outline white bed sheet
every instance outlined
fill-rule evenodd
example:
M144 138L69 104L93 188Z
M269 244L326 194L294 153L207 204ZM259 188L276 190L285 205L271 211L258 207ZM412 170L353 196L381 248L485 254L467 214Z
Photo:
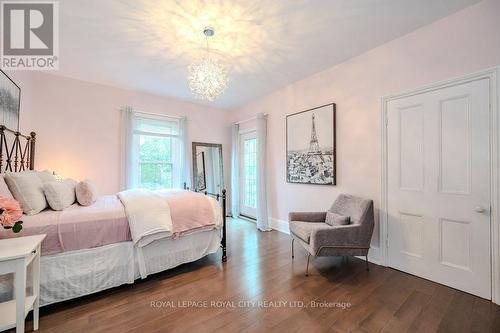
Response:
M139 258L137 250L131 240L90 249L79 250L41 257L40 305L47 305L87 295L113 287L132 283L141 276L139 269ZM217 252L220 246L221 238L221 229L207 230L184 236L178 239L160 239L142 248L147 275L156 273L173 268L184 263L195 261L211 253ZM0 301L12 299L12 275L0 276Z

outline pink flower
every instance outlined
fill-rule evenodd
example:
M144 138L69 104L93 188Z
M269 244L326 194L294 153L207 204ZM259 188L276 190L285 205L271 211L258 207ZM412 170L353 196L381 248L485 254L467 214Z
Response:
M15 223L21 219L23 211L20 206L19 202L14 199L0 196L0 211L2 211L0 214L0 224L6 227L12 227Z

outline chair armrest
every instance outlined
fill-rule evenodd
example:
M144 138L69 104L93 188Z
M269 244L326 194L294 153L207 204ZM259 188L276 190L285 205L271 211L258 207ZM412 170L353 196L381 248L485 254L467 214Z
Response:
M289 215L289 221L314 222L325 222L326 218L326 212L290 212Z
M337 226L325 229L323 228L312 231L310 240L310 244L314 252L316 252L322 247L326 246L331 247L337 247L369 248L371 244L366 244L364 235L363 234L364 230L361 225L353 224L345 225Z

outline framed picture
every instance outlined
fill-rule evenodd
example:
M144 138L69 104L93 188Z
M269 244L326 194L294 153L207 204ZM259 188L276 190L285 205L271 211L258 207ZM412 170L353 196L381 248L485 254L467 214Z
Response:
M12 130L17 131L19 130L20 97L20 89L4 72L0 70L0 125L3 125Z
M336 105L333 103L286 116L286 151L287 155L286 170L287 183L295 183L325 185L336 185L336 126L335 121Z

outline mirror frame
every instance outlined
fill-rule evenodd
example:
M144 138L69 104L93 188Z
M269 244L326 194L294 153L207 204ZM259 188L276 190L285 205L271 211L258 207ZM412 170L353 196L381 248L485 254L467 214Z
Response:
M206 189L197 190L196 185L196 175L198 170L197 165L196 147L206 147L219 148L219 157L221 165L220 166L220 175L221 182L220 187L218 190L219 193L212 193L215 194L220 194L224 186L224 180L223 163L222 144L211 143L197 142L192 142L192 164L193 162L192 169L192 186L193 190L200 191L205 191Z

